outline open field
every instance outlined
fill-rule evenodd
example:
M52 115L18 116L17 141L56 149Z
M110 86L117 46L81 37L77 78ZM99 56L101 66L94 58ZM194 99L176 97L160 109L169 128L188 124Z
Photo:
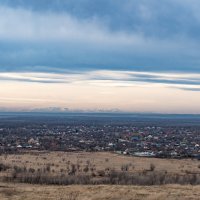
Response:
M102 185L96 186L43 186L23 184L10 184L0 183L0 199L3 200L145 200L165 200L163 199L172 200L199 200L200 194L200 186L182 186L176 185L154 186L147 186L143 187L139 186L106 186Z
M44 167L48 165L53 173L67 172L67 168L72 164L79 165L79 171L80 173L84 172L84 168L88 165L96 170L96 171L108 169L113 169L117 171L121 171L122 166L128 166L128 172L140 172L145 170L149 170L151 164L155 165L155 171L166 171L170 173L179 173L177 174L193 173L200 174L200 161L196 160L186 159L176 160L178 159L161 159L153 158L135 157L120 155L112 153L106 152L44 152L36 152L32 151L21 154L5 155L0 155L0 163L12 166L16 166L29 168L33 168L37 170Z
M27 152L23 152L16 154L5 154L0 156L0 177L2 181L34 184L61 185L89 185L93 184L98 185L106 184L108 185L112 184L125 185L153 185L176 184L186 185L184 184L200 185L200 164L199 160L185 159L180 160L170 159L164 159L150 158L126 156L107 152L45 152L29 151Z

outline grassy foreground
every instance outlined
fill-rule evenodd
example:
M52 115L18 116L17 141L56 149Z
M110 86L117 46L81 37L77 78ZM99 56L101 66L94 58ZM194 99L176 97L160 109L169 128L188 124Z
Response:
M166 200L164 199L171 200L187 200L193 200L191 199L199 200L200 196L200 186L185 186L175 185L153 186L106 186L102 185L96 186L44 186L38 185L18 184L14 184L0 183L0 199L3 200L143 200L141 199L150 200Z

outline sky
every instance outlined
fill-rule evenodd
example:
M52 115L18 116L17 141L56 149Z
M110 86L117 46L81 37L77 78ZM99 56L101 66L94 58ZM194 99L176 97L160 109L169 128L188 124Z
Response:
M122 112L185 113L200 114L200 0L164 0L160 1L156 0L34 0L0 0L0 111L97 111Z

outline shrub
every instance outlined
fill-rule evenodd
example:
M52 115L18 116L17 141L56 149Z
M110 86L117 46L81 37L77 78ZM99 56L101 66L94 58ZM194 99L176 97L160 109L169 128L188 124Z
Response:
M10 168L9 166L2 163L0 163L0 172L3 171L5 171Z
M150 166L150 171L154 171L155 169L155 165L151 163Z

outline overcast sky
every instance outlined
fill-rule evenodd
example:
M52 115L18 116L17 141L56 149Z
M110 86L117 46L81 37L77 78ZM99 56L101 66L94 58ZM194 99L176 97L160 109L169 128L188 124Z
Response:
M200 0L164 0L160 1L156 0L30 0L0 0L0 110L27 110L52 109L95 110L116 110L138 112L185 113L200 113Z

